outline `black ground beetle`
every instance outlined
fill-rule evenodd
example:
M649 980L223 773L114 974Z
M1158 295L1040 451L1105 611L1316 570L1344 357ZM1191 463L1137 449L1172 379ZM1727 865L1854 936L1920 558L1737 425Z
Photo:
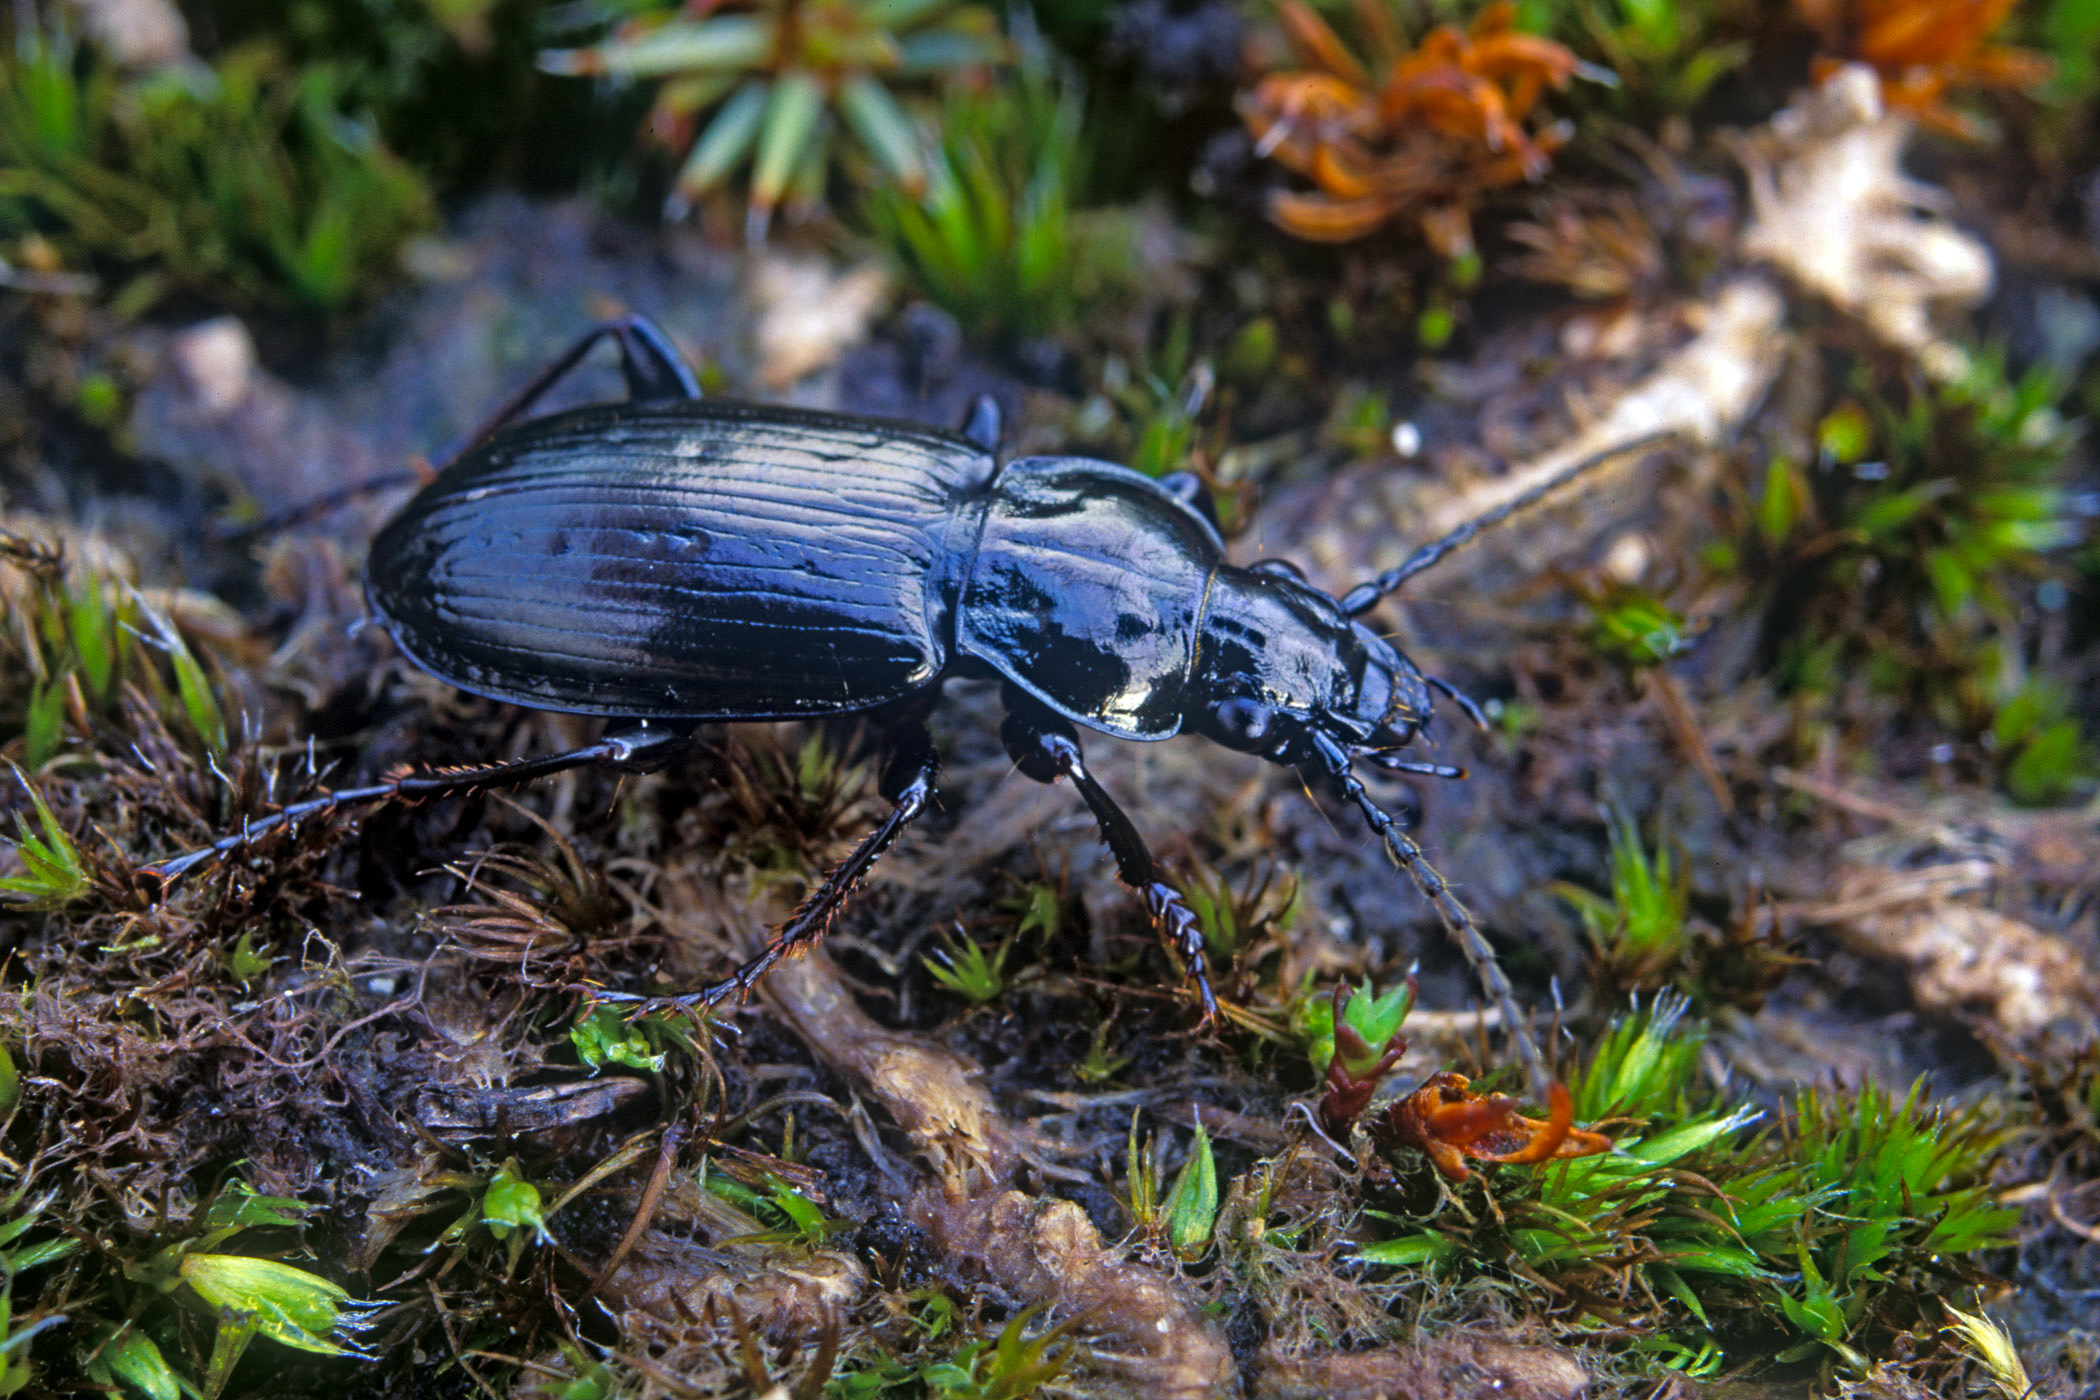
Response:
M1335 598L1283 560L1228 565L1202 484L1187 474L1156 480L1096 459L1036 456L999 463L997 406L982 398L958 433L844 415L707 400L674 345L648 320L631 316L594 328L483 423L375 539L366 570L367 599L411 661L455 687L522 706L612 718L602 740L570 752L463 771L408 775L291 804L211 846L152 868L164 881L307 815L394 798L425 799L514 784L592 763L640 772L668 763L700 721L792 719L872 710L887 739L880 788L895 810L813 890L764 951L721 981L677 1001L709 1004L749 990L777 960L813 945L849 892L933 796L938 759L923 719L949 677L999 678L1004 684L1003 742L1021 771L1041 783L1069 779L1093 814L1119 870L1183 962L1208 1018L1216 1013L1199 924L1126 815L1084 766L1078 728L1146 742L1190 732L1336 784L1450 928L1503 1016L1536 1084L1546 1078L1509 984L1463 905L1358 777L1353 763L1448 778L1461 771L1401 756L1430 725L1436 692L1479 721L1476 707L1357 620L1383 597L1488 526L1596 463L1587 460L1419 550L1399 566ZM616 342L631 399L519 421L602 338Z

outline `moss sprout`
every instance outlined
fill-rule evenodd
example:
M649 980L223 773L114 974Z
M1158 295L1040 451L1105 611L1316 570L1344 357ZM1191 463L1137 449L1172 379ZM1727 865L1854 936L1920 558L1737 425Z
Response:
M1485 192L1539 179L1569 132L1536 119L1545 90L1565 86L1583 67L1572 52L1553 41L1517 31L1514 5L1483 5L1467 28L1439 25L1410 50L1393 13L1379 5L1361 7L1375 56L1370 65L1357 57L1318 13L1298 0L1285 0L1278 13L1301 70L1268 75L1246 98L1241 112L1261 152L1315 183L1316 192L1278 194L1269 211L1279 226L1298 237L1331 243L1362 238L1398 216L1410 219L1440 256L1456 260L1473 251L1470 211Z
M338 310L364 298L391 276L404 241L431 223L435 208L427 186L342 107L340 78L325 67L294 73L266 46L230 53L211 71L120 77L99 59L82 59L65 37L24 32L16 37L21 50L0 76L0 238L42 237L78 266L110 271L130 280L122 300L139 308L176 289L201 290L254 303Z
M868 228L924 296L955 316L965 330L991 344L1008 346L1070 332L1098 307L1141 291L1137 222L1127 209L1088 208L1090 154L1099 137L1089 131L1077 79L1042 55L1039 42L1023 46L1023 60L1009 80L985 90L958 89L947 97L939 119L939 142L920 188L886 185L871 190L864 207Z

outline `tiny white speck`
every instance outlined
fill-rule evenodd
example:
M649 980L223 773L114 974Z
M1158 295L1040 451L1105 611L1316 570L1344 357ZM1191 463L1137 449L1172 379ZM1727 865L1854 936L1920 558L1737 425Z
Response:
M1162 1334L1168 1334L1171 1329L1169 1321L1163 1317L1156 1320L1155 1326L1157 1331Z
M1390 439L1393 450L1402 460L1410 460L1419 454L1422 448L1422 435L1418 426L1410 420L1402 420L1395 423L1391 431Z

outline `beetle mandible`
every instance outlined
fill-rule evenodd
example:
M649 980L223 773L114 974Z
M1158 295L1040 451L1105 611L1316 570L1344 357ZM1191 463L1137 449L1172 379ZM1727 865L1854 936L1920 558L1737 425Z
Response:
M1366 790L1355 765L1455 778L1461 770L1403 756L1431 725L1438 692L1479 722L1479 709L1358 620L1388 594L1474 535L1604 459L1587 459L1418 550L1398 566L1336 598L1284 560L1229 565L1201 483L1187 473L1157 481L1113 463L1056 455L997 462L998 409L982 397L958 433L866 418L704 399L682 355L655 324L634 315L594 327L475 429L373 542L366 571L367 600L409 660L454 687L531 708L608 717L601 740L568 752L467 770L404 775L288 805L211 846L149 868L164 881L311 814L390 799L425 799L514 784L591 764L642 772L668 762L703 721L791 719L875 711L886 741L880 788L893 810L811 893L761 952L724 979L675 1001L710 1004L748 992L777 960L812 947L850 891L933 797L939 762L923 719L946 679L977 676L1003 682L1002 740L1021 772L1040 782L1070 781L1092 813L1119 871L1182 961L1208 1019L1216 1013L1198 921L1121 808L1086 768L1078 730L1149 742L1188 732L1336 785L1450 929L1503 1018L1536 1085L1547 1077L1511 988L1477 926L1418 845ZM616 343L631 399L527 419L539 399L603 339Z

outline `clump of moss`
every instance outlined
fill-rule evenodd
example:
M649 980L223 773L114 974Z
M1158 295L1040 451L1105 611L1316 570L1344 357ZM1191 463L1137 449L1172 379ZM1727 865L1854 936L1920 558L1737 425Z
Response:
M1589 974L1609 1005L1674 988L1700 1005L1723 1003L1755 1009L1795 963L1773 923L1749 909L1717 928L1694 915L1691 906L1691 867L1684 849L1661 840L1650 849L1627 814L1620 810L1610 816L1610 898L1569 882L1557 884L1553 891L1576 911L1591 948Z
M863 204L868 228L922 294L955 316L965 331L992 345L1010 346L1072 331L1095 309L1139 290L1135 221L1125 209L1085 209L1094 136L1087 129L1085 101L1071 72L1054 64L1038 43L1024 47L1020 69L1008 81L986 90L957 89L946 97L938 124L939 141L920 188L878 185Z
M1451 1193L1410 1162L1398 1162L1389 1197L1368 1212L1385 1227L1361 1252L1363 1262L1411 1270L1446 1283L1480 1275L1528 1279L1551 1288L1572 1310L1639 1326L1637 1348L1674 1367L1708 1371L1753 1357L1802 1362L1824 1352L1856 1372L1892 1337L1911 1328L1922 1297L1947 1283L1981 1281L1976 1255L2006 1243L2017 1212L1999 1204L1985 1177L2004 1136L1981 1115L1931 1107L1920 1083L1901 1101L1873 1085L1842 1093L1805 1091L1776 1122L1759 1130L1760 1111L1722 1101L1696 1077L1704 1029L1684 1020L1685 1003L1668 999L1617 1020L1572 1078L1576 1117L1615 1132L1615 1152L1499 1176L1489 1185Z
M1820 420L1813 465L1774 457L1746 503L1742 542L1716 556L1749 577L1768 579L1772 656L1776 681L1812 715L1838 705L1840 692L1861 686L1937 723L1947 734L1987 740L1997 774L2020 801L2060 801L2095 772L2094 756L2067 703L2023 662L2022 610L2037 591L2062 590L2059 552L2076 540L2066 475L2074 434L2055 412L2060 386L2040 370L2012 381L1998 356L1981 356L1963 382L1934 388L1861 361L1849 396ZM1869 713L1874 706L1840 705L1844 712Z
M61 36L24 33L0 80L0 240L40 239L67 263L124 278L120 304L140 308L179 288L250 304L336 311L364 298L392 275L404 240L434 222L434 199L420 177L395 157L341 104L342 79L327 66L292 71L272 49L258 45L230 53L213 68L123 77Z

